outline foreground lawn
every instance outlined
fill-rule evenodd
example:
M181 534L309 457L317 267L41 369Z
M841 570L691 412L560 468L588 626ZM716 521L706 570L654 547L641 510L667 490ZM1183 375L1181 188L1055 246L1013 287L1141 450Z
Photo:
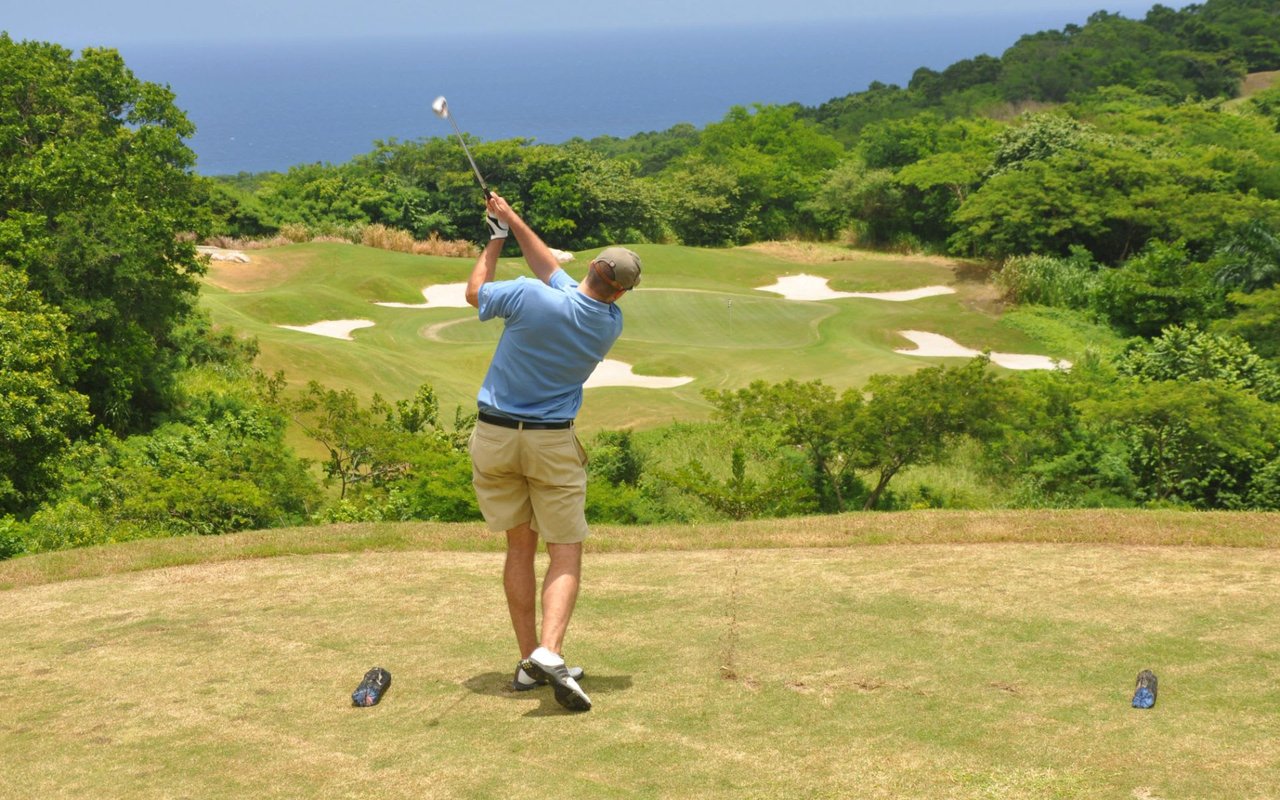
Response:
M504 689L515 657L498 579L501 561L494 539L473 526L358 526L130 544L0 563L0 734L5 797L1100 797L1266 797L1280 784L1280 640L1280 514L1075 513L862 515L689 528L602 528L594 540L567 656L586 667L595 710L582 716L563 713L547 689L518 695ZM377 709L352 709L348 697L365 670L377 664L393 672L393 688ZM1144 667L1160 675L1160 702L1149 712L1127 707L1135 674Z

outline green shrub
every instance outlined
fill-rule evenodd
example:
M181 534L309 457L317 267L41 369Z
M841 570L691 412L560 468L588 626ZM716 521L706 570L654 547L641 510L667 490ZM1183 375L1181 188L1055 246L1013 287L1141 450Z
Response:
M1017 256L1007 259L1000 271L996 273L994 282L1008 300L1022 304L1032 304L1075 309L1087 308L1098 284L1097 266L1088 252L1080 248L1073 248L1070 256L1066 258L1038 255Z
M171 535L172 531L162 527L149 525L142 521L117 519L74 498L69 498L41 509L19 528L24 550L29 553L36 553Z
M588 481L586 505L586 515L589 522L595 524L645 525L669 521L668 511L661 502L654 502L654 497L638 487L624 484L614 485L601 480Z
M1207 322L1221 315L1225 305L1225 291L1215 283L1211 268L1193 260L1186 245L1181 242L1170 244L1154 241L1120 267L1102 272L1098 288L1092 295L1094 308L1122 333L1152 338L1169 325Z
M24 544L20 532L20 525L11 517L0 518L0 561L21 554L24 550Z
M1273 402L1280 401L1280 369L1260 357L1245 340L1234 336L1222 336L1200 330L1195 324L1184 326L1169 326L1158 337L1149 341L1137 340L1130 343L1115 361L1119 371L1143 381L1214 381L1251 392L1264 401Z
M411 519L449 522L482 520L472 483L472 467L468 453L450 447L444 437L431 442L412 456L411 475L404 486L406 509Z
M640 480L643 470L643 460L633 443L631 431L627 430L603 431L598 434L590 451L589 472L613 486L625 485L635 486Z
M409 501L404 492L397 487L392 487L389 492L367 493L354 493L326 506L311 517L312 521L321 524L367 522L405 521L413 518L409 508Z
M150 434L117 440L108 435L78 446L63 463L65 487L61 495L34 514L23 528L27 551L33 552L155 536L209 534L275 527L304 521L317 498L317 488L302 463L283 444L284 421L266 410L223 398L204 407L213 419L168 423Z
M1255 472L1251 481L1247 498L1247 506L1254 509L1267 510L1280 510L1280 457Z

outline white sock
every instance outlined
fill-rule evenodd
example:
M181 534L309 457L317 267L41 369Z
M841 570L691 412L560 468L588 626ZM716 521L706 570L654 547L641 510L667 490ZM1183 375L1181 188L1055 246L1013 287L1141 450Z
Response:
M540 646L531 654L530 659L540 664L554 667L565 663L562 657L554 653L548 649Z

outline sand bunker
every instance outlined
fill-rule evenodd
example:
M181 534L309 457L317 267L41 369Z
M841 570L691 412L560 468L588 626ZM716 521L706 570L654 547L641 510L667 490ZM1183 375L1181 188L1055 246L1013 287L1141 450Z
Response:
M926 332L907 330L898 332L916 345L916 349L896 349L895 352L906 355L932 357L957 357L970 358L980 355L980 351L967 348L942 335ZM1071 365L1070 361L1060 360L1056 361L1046 356L992 352L990 356L992 362L1009 369L1019 370L1042 369L1068 369Z
M465 308L470 307L466 300L465 294L467 283L461 282L428 286L421 291L426 302L421 304L412 304L393 302L377 302L376 305L393 308L421 309L434 308Z
M355 330L374 326L375 322L368 320L356 319L354 320L330 320L318 322L307 326L298 326L278 325L278 327L290 330L349 341L354 341L351 332Z
M197 246L197 250L198 254L206 256L212 261L222 261L238 263L250 263L251 259L242 251L208 246Z
M636 375L631 365L617 360L605 359L597 367L584 385L585 389L616 386L646 388L672 388L692 382L694 379L690 377L676 377L672 378Z
M937 285L910 290L882 292L841 292L833 290L829 287L829 279L806 274L780 277L775 284L763 287L757 287L757 290L779 294L788 300L807 301L816 301L847 298L862 298L896 302L910 301L927 297L956 293L953 288Z

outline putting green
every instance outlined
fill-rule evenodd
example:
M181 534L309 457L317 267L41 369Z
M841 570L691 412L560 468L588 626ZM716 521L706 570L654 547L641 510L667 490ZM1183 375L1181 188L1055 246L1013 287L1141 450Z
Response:
M695 341L708 348L731 349L744 347L765 349L802 348L819 343L818 323L835 312L830 308L761 297L745 297L702 290L654 289L627 299L625 310L625 341L638 345L649 344L681 347ZM501 333L501 326L481 323L469 314L464 323L439 327L437 337L447 342L495 344Z
M587 429L654 424L708 416L703 390L741 387L753 380L821 379L840 389L861 385L871 373L906 373L929 363L959 363L958 359L911 357L894 351L912 346L897 331L931 330L978 348L1074 358L1078 353L1051 352L1028 334L1003 324L988 307L990 291L984 284L957 280L954 269L934 259L862 256L850 260L803 263L760 249L707 250L665 245L634 245L647 264L644 286L621 301L627 327L609 357L630 364L638 375L694 377L693 382L671 389L611 387L588 390L580 422ZM473 262L468 259L414 256L351 245L313 243L250 252L250 264L215 262L206 278L202 301L215 322L259 338L262 369L283 370L292 386L314 379L334 389L350 388L366 398L377 392L390 399L408 397L423 381L433 384L447 410L455 403L470 408L502 327L499 322L479 324L470 308L388 308L376 302L421 304L425 286L465 281ZM758 290L784 276L804 273L824 277L839 291L890 291L949 284L957 293L899 303L859 297L800 303ZM374 322L345 341L277 327L356 318ZM521 259L503 259L498 270L500 280L529 274ZM566 270L579 279L589 254L581 254Z

